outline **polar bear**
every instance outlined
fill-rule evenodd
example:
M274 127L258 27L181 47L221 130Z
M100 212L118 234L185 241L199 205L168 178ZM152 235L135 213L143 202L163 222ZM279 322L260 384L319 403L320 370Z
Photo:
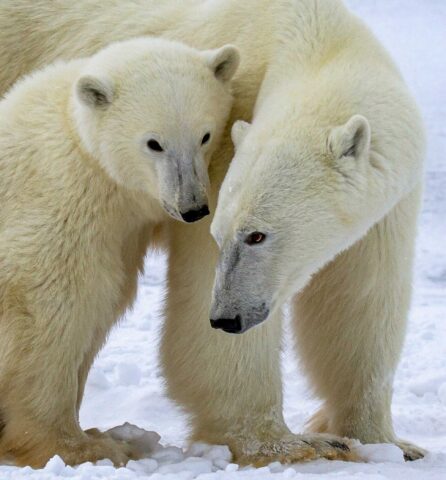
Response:
M132 453L127 446L95 431L85 433L80 429L77 417L87 375L93 360L111 328L134 299L138 272L142 271L146 246L158 224L165 221L166 213L185 222L195 221L207 213L207 161L222 132L232 104L229 81L239 64L238 50L232 46L201 52L177 42L147 38L139 38L113 44L89 58L57 63L20 81L0 103L0 409L1 418L0 456L21 465L41 466L57 452L70 465L109 457L116 465L125 462Z
M5 90L18 76L53 60L91 54L110 42L144 34L157 35L183 41L196 48L214 48L229 42L238 47L243 60L233 80L234 105L228 125L239 119L250 121L260 89L274 116L291 131L296 120L292 107L297 109L302 99L303 82L312 83L311 76L299 73L300 61L312 57L315 74L345 53L351 58L343 72L336 68L333 80L337 86L344 79L354 80L349 74L360 69L378 82L378 89L372 97L375 104L388 100L387 92L378 101L376 96L381 87L381 72L393 78L401 93L403 104L407 101L393 63L363 23L346 8L341 0L217 0L163 0L135 0L131 2L80 0L63 4L46 0L3 0L0 4L0 92ZM311 424L312 430L348 435L366 442L397 442L391 419L391 381L401 350L410 298L414 232L419 202L418 191L407 194L414 178L420 183L419 168L406 167L395 191L389 192L385 202L375 198L364 216L363 237L347 248L326 266L312 275L312 280L297 297L294 323L299 351L316 392L324 402L324 407ZM169 258L168 287L161 355L161 361L170 396L191 416L192 440L229 445L236 461L260 463L277 460L289 462L314 456L340 456L349 449L340 439L323 444L315 433L300 435L291 433L283 418L280 361L281 324L278 318L270 320L240 336L227 335L209 326L211 296L219 250L209 231L211 215L192 225L172 221L167 225ZM219 188L233 155L229 127L210 163L209 210L215 209ZM422 456L422 450L400 443L408 458ZM263 132L264 138L283 140L283 134L275 129ZM342 119L342 112L332 121L346 123L357 111L352 108ZM271 114L265 106L256 115L256 124ZM354 336L355 350L343 347L352 343L352 324L357 326ZM274 103L274 96L284 103L282 115ZM413 156L418 149L419 131L415 131ZM324 255L328 260L334 252L334 247ZM290 153L297 146L295 141L290 141ZM326 101L337 101L337 92ZM355 364L362 365L358 369L344 368Z
M326 402L309 425L318 431L328 431L367 442L394 442L402 446L407 458L416 458L422 453L395 438L390 419L390 402L393 377L405 331L405 318L409 301L412 252L419 206L425 144L423 127L418 110L397 70L372 36L358 22L346 21L330 6L318 12L318 18L331 11L338 24L335 30L327 20L316 33L309 24L302 26L301 50L288 59L288 78L283 79L278 90L278 72L270 71L256 104L252 124L241 121L235 123L231 130L236 152L221 188L211 231L221 250L214 287L211 311L211 325L228 333L241 334L264 322L279 322L281 305L293 297L297 347L316 392Z

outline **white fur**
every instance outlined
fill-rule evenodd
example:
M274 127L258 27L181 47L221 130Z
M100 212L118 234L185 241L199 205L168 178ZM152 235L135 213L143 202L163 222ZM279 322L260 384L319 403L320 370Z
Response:
M371 34L355 19L332 3L319 2L317 16L318 28L304 22L288 41L297 41L304 46L293 53L284 49L284 58L278 60L280 72L271 67L256 105L252 125L235 122L232 134L237 151L220 191L218 204L211 230L221 249L210 316L215 324L231 326L236 318L241 332L264 321L269 313L273 319L285 301L303 289L314 275L313 283L297 302L296 312L304 318L295 318L299 334L297 340L303 351L310 351L309 371L315 377L318 393L326 397L329 365L335 375L349 376L364 360L338 362L343 370L336 372L336 355L322 331L313 334L310 343L311 320L305 323L305 314L301 306L310 295L312 316L318 315L317 295L327 303L342 302L345 295L364 318L342 318L345 340L351 344L350 357L354 358L358 332L364 335L365 351L361 351L373 365L374 373L366 382L367 400L351 394L347 388L326 402L336 402L325 410L337 409L346 404L357 410L361 402L371 403L379 418L348 418L348 426L328 417L324 430L359 438L367 442L395 441L390 416L391 379L404 328L398 317L407 315L405 310L397 312L393 309L394 297L382 302L379 313L373 307L373 292L370 307L364 306L360 292L364 283L369 288L378 278L358 278L350 262L339 278L331 276L332 286L347 274L356 279L357 285L349 285L352 291L322 296L317 273L340 253L347 250L367 234L375 239L357 262L375 262L375 249L384 249L380 254L384 259L388 254L385 249L395 249L390 257L400 281L410 282L410 256L406 257L405 243L413 244L424 155L424 135L419 113L398 72ZM390 274L380 280L375 289L399 290ZM374 343L381 317L386 318L385 339L379 347ZM266 238L262 243L249 245L249 234L263 232ZM336 311L327 309L326 328L336 321ZM376 229L385 237L385 244L380 246L375 236ZM280 77L285 62L287 75L284 79ZM346 311L337 305L343 317Z
M21 80L0 103L0 423L0 458L40 467L57 452L68 464L110 457L117 465L132 457L128 446L96 433L85 434L80 428L77 417L88 372L110 329L133 301L147 246L153 240L159 224L166 220L163 205L176 212L205 198L207 183L207 160L223 129L232 102L228 81L238 65L238 54L234 47L202 52L172 41L141 38L111 45L91 58L58 63ZM156 134L166 155L151 152L145 143ZM202 146L202 137L207 132L212 133L209 141Z
M348 187L336 216L326 194L320 202L306 195L307 204L294 211L270 212L271 218L279 214L286 220L318 205L322 209L314 219L319 229L307 233L288 224L292 233L315 246L298 245L319 253L311 260L321 264L362 234L362 238L313 276L310 284L295 299L295 326L300 356L316 392L324 400L324 407L312 424L314 430L334 432L372 442L396 441L390 418L391 380L403 340L409 300L416 211L419 208L419 187L409 193L420 182L420 128L417 115L392 62L364 25L351 15L339 0L136 0L131 2L80 0L64 5L46 0L4 0L0 3L0 91L4 91L21 74L56 59L91 54L112 41L148 33L181 40L196 47L208 49L230 43L237 46L243 59L233 82L235 102L230 121L251 120L255 101L261 88L249 152L243 141L241 152L249 160L268 147L286 157L271 158L271 164L289 164L267 180L295 178L296 153L304 146L321 163L316 150L328 147L323 143L330 131L346 124L353 115L361 114L368 119L372 135L372 152L395 152L393 159L384 158L385 173L354 194L359 200L366 198L374 191L380 195L365 209L363 201L359 201L355 213L345 198L354 188ZM178 222L169 223L169 290L161 355L169 393L191 415L192 438L203 442L228 443L238 460L258 464L275 460L294 461L315 456L335 457L340 452L314 435L291 435L282 417L282 385L280 376L280 314L237 338L209 328L211 291L219 252L210 234L207 219L191 226ZM300 193L318 177L325 182L324 173L342 175L342 172L353 171L359 182L362 177L353 160L337 161L342 170L337 174L325 164L319 170L300 157L299 164L305 167L291 191L283 191L286 207L297 189ZM233 154L229 131L210 163L210 207L215 205L219 187ZM240 178L231 178L224 189L238 197L239 185L246 187L253 181L253 190L260 179L248 168ZM390 95L398 104L407 104L402 119L382 118L382 101L386 110ZM334 228L339 245L332 245L321 222L326 217ZM311 118L319 122L318 107L327 123L321 126L320 138ZM346 228L338 223L347 206L345 221L353 220L346 239ZM404 135L392 136L404 123L411 127ZM413 457L420 452L407 444L399 444ZM308 140L301 129L307 118ZM283 151L284 137L290 140L287 152ZM344 70L337 67L345 51ZM231 210L222 224L231 225ZM328 108L332 104L332 118L325 117ZM364 162L364 169L370 169L370 161ZM330 184L319 185L325 192ZM223 238L233 235L222 231ZM290 252L294 265L296 254ZM389 82L390 91L382 87Z

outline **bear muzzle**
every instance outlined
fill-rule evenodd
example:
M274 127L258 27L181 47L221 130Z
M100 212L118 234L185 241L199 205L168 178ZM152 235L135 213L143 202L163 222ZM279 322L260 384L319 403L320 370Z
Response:
M206 205L203 206L197 209L190 210L184 213L180 212L181 216L184 221L188 223L192 223L197 221L210 214L209 207Z
M269 315L269 310L263 303L261 308L256 308L249 314L245 316L238 314L233 317L219 317L210 319L211 328L222 330L227 333L236 334L240 334L244 333L251 328L265 321Z
M210 321L212 328L216 329L220 329L227 333L238 334L243 332L241 317L240 315L236 315L236 317L232 318L222 318L214 320L212 318Z

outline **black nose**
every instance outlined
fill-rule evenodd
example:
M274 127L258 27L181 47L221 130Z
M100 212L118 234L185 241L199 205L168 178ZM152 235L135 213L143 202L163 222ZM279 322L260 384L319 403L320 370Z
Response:
M191 210L187 212L183 213L181 213L181 216L185 222L190 223L197 221L206 216L210 214L209 209L207 205L206 205L196 210Z
M241 317L242 316L238 315L234 318L222 318L214 320L212 318L210 321L212 328L216 329L220 329L227 333L231 333L236 334L242 332L242 326Z

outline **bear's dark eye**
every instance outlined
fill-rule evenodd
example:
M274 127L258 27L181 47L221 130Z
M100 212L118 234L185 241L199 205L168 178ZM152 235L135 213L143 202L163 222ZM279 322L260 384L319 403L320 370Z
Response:
M148 148L153 151L159 152L163 152L164 151L160 144L155 140L154 139L150 139L147 143Z
M245 239L245 243L251 246L253 245L260 244L266 239L266 235L263 233L259 232L255 231L257 232L250 233Z
M208 143L208 140L209 142L211 136L209 132L205 134L202 140L201 144L203 145L207 143Z

